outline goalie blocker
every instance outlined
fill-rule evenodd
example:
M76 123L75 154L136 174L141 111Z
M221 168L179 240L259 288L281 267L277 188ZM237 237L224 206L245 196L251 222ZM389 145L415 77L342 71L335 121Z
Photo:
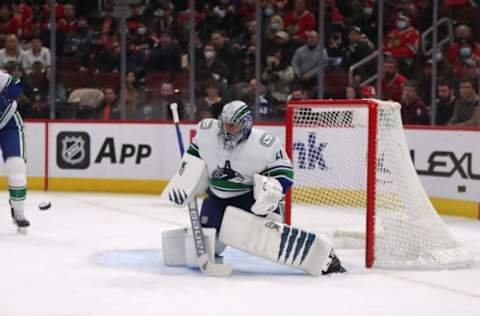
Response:
M268 177L256 176L254 182L254 195L257 203L250 203L250 210L230 206L226 206L219 232L214 228L203 228L208 258L209 262L215 262L215 254L223 250L224 245L230 246L260 257L282 264L302 269L315 276L336 272L344 272L330 242L318 235L272 220L270 216L262 216L254 215L252 211L262 215L271 213L282 197L278 193L278 186L274 181L270 181ZM197 194L206 188L206 169L204 161L187 153L184 157L184 162L196 168L186 168L184 163L177 174L170 182L162 194L162 198L167 199L179 206L183 206ZM162 232L162 241L165 265L199 267L192 233L190 227Z

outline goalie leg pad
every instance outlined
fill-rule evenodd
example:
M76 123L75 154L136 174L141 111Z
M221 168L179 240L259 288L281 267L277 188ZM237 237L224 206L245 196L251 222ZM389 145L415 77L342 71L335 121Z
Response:
M241 209L229 206L226 210L224 216L218 239L227 245L257 256L279 263L299 268L306 271L312 275L317 276L328 270L332 259L333 248L331 243L326 239L320 236L288 225L273 221L263 217L256 216Z
M191 228L182 228L162 232L162 244L164 263L169 266L178 266L199 267L197 255ZM215 246L216 230L211 228L203 228L208 257L210 262L215 262Z

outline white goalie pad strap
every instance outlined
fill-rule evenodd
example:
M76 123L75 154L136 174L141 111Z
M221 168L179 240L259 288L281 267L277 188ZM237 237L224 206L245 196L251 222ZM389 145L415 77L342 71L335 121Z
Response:
M182 228L162 232L162 245L164 264L170 266L178 266L199 267L198 260L193 238L192 232L190 228ZM215 247L216 229L212 228L203 228L208 257L210 262L215 262Z
M163 191L161 195L161 199L169 200L178 206L182 207L196 195L205 191L208 187L208 174L205 162L201 159L187 153L183 157L179 170L169 182L167 186Z
M227 245L257 256L279 263L299 268L306 271L312 275L319 276L323 270L327 269L331 261L329 255L333 248L331 243L327 240L320 236L294 227L257 216L240 209L229 206L225 212L218 239Z
M255 202L251 209L252 212L258 215L266 215L276 210L284 195L283 193L283 189L279 181L273 178L257 174L254 174L254 194Z

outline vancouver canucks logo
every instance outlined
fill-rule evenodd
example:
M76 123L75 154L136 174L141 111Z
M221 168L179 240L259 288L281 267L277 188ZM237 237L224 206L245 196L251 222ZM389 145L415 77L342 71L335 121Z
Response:
M213 179L222 180L230 180L234 179L243 180L244 178L241 174L233 169L232 170L231 164L229 160L228 159L225 163L224 167L218 167L213 171L212 176Z

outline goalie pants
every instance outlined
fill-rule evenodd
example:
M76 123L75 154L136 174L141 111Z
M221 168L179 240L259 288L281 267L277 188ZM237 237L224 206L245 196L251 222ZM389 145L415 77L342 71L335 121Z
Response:
M225 210L229 206L233 206L240 209L253 214L250 210L255 201L253 194L253 191L239 196L230 198L224 199L218 197L209 190L207 190L208 197L204 200L201 208L200 217L202 227L211 228L216 228L217 232L220 231L220 227L222 222ZM274 212L280 214L279 208Z

